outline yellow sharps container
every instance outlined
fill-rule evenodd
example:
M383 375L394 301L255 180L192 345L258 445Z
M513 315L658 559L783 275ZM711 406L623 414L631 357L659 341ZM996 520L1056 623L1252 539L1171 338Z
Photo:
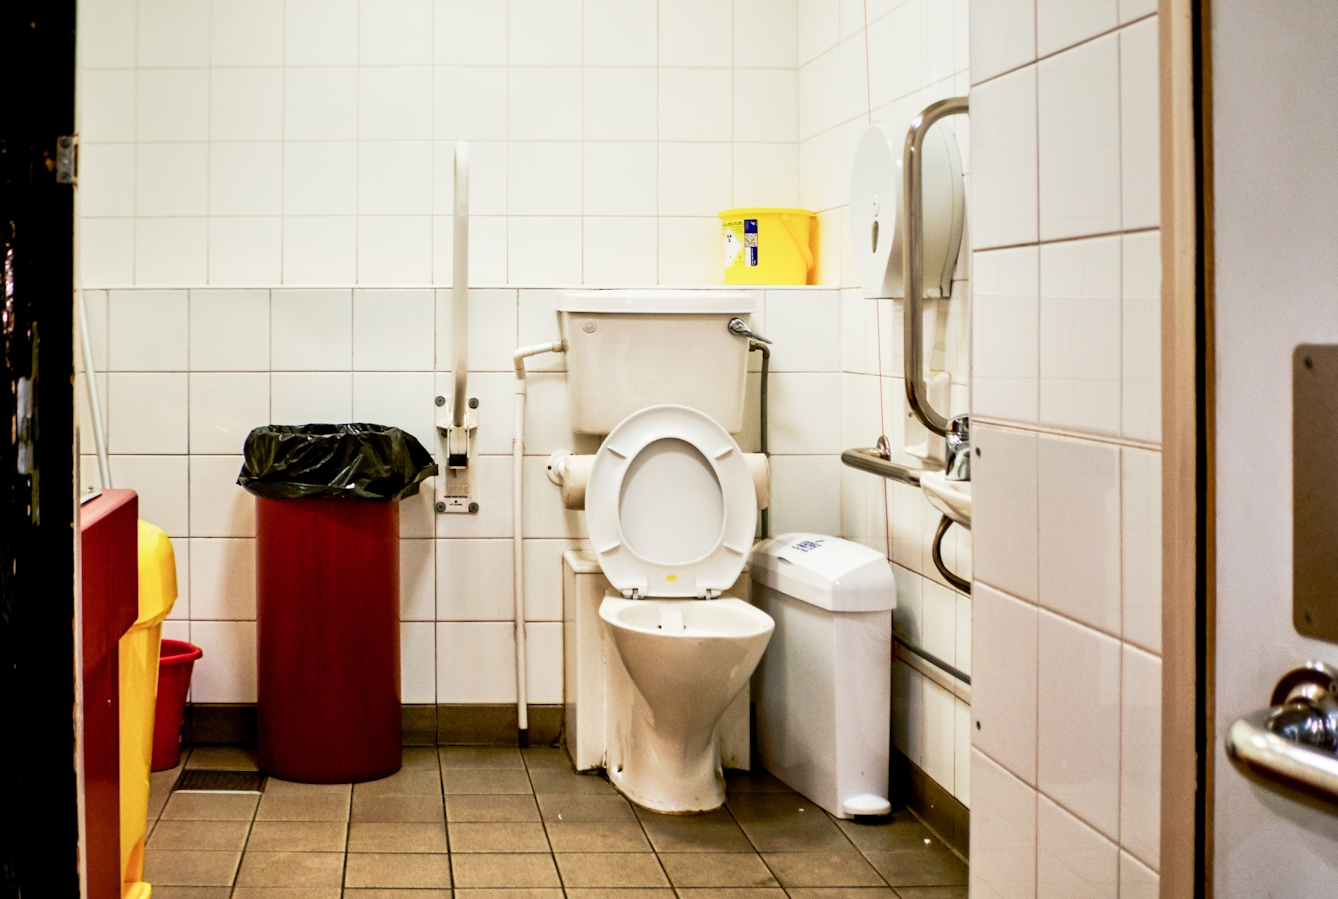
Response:
M138 524L139 615L133 626L119 641L120 765L121 849L123 899L148 899L152 887L142 880L162 620L170 614L177 595L176 571L173 548L167 535L157 527L141 520Z
M789 208L744 207L721 211L725 274L725 283L732 285L803 285L808 283L814 267L814 258L811 247L815 214L809 210Z

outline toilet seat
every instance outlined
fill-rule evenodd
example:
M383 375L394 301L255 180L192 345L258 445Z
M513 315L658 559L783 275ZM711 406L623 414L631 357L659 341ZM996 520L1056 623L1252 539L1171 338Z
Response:
M687 406L661 405L641 409L618 424L602 444L592 464L587 486L585 508L588 534L599 565L613 587L625 595L670 598L715 597L733 585L744 565L754 537L757 511L754 484L742 451L724 428L706 414Z

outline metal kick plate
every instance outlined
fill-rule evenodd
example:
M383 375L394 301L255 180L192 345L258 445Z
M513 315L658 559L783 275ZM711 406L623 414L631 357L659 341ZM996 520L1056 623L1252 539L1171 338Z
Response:
M1293 354L1293 624L1300 635L1338 643L1338 345L1302 345L1297 346Z

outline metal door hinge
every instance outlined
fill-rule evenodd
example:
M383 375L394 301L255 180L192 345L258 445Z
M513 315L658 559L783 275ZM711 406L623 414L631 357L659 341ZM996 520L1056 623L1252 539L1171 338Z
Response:
M55 176L58 183L75 185L77 180L77 138L73 136L62 136L57 139L57 149L55 163Z

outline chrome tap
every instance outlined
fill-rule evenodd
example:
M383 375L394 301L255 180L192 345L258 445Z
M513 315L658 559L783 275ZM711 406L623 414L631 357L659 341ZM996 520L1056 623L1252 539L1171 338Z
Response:
M968 415L961 415L951 420L946 438L946 472L945 476L946 480L970 481L970 428Z

